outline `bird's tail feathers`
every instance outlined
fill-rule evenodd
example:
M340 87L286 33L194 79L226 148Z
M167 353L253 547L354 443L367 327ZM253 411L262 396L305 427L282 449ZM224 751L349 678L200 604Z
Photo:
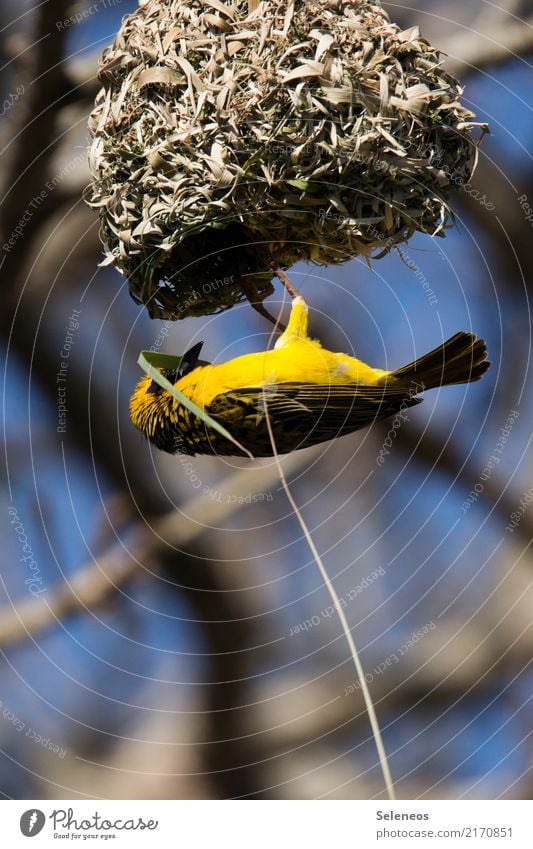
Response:
M459 332L445 342L425 355L393 372L393 376L402 382L417 386L421 389L429 389L444 385L468 383L479 380L491 364L487 358L487 348L484 340L476 338L474 334L466 332Z

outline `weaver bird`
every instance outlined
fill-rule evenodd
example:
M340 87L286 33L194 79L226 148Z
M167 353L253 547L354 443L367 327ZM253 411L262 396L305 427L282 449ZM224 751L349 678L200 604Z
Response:
M289 324L271 350L241 356L215 366L199 359L202 343L197 344L182 358L179 368L162 372L175 387L218 422L255 457L274 456L267 417L277 452L281 454L320 443L350 433L421 402L416 396L421 391L445 385L467 383L478 380L489 367L485 342L471 333L459 332L429 353L394 371L374 368L346 354L330 352L307 336L308 308L302 297L293 299ZM130 412L133 423L155 446L170 453L225 455L239 455L239 448L209 426L146 374L139 382L130 400Z

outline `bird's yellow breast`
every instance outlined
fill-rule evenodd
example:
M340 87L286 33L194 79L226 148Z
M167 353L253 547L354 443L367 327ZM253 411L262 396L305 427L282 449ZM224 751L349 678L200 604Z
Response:
M333 353L326 350L317 342L307 338L293 337L273 350L240 356L224 364L203 366L193 370L175 385L200 407L207 407L216 396L236 389L260 387L284 383L319 384L324 386L357 383L365 385L376 385L388 372L373 368L358 360L342 353Z

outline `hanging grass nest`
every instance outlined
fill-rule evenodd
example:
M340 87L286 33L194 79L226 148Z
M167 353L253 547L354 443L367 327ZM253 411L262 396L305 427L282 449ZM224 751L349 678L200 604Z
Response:
M107 260L127 275L132 296L147 306L152 317L179 318L227 309L245 296L259 300L271 291L272 265L287 268L300 259L326 265L354 257L382 255L416 231L441 235L451 212L447 195L471 176L477 139L484 129L459 102L462 90L456 79L441 68L439 53L413 28L402 32L375 1L323 0L140 0L140 8L125 19L113 45L104 51L100 71L101 89L90 119L92 184L87 188L87 201L99 210Z

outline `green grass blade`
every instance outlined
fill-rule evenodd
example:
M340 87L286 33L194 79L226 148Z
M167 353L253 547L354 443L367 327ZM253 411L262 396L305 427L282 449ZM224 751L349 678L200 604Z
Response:
M184 357L180 356L172 355L160 352L148 351L142 351L141 354L150 365L156 368L167 369L178 369Z

